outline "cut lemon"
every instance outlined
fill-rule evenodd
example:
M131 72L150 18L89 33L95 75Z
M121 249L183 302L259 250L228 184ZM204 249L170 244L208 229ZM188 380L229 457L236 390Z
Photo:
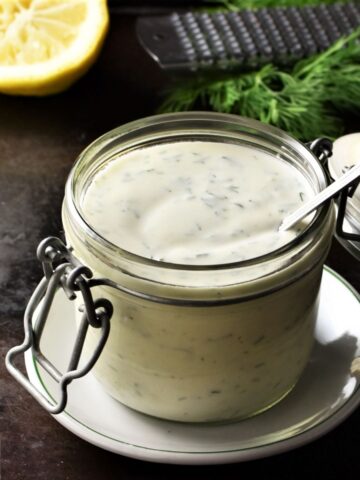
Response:
M0 0L0 92L11 94L30 95L46 95L60 92L68 87L89 69L97 57L104 40L107 31L109 19L106 0Z

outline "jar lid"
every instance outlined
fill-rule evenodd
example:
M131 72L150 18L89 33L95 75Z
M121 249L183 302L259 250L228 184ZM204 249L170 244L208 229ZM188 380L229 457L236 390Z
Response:
M336 180L356 164L360 163L360 132L346 135L339 138L334 142L333 149L333 154L329 160L329 171L332 178ZM360 184L356 189L352 197L348 198L343 227L344 231L353 234L360 234ZM352 254L360 260L360 242L356 241L351 241L343 238L337 234L336 237L343 246Z

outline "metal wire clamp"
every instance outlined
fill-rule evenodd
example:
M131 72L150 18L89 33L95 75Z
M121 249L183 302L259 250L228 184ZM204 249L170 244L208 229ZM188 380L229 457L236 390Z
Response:
M5 360L6 366L11 375L51 414L58 414L65 409L68 397L67 388L72 381L86 375L94 365L99 357L107 340L110 330L110 321L113 311L112 303L105 299L93 300L90 281L92 274L90 269L79 264L61 240L56 237L50 237L43 240L38 247L37 256L42 263L44 276L31 297L24 314L24 325L25 337L23 343L9 350ZM59 288L63 288L69 300L74 300L79 292L84 302L80 309L82 313L81 319L66 372L61 374L51 361L42 354L40 346L41 337L45 326L54 297ZM14 365L15 358L31 349L33 357L58 384L59 390L58 400L51 401L29 381L27 377ZM78 366L89 326L101 330L100 338L97 345L90 357L82 367Z
M358 179L354 184L348 187L347 189L340 193L338 205L338 211L336 225L336 232L337 236L346 240L360 242L360 234L353 233L345 231L343 226L345 217L348 198L350 198L354 195L355 191L359 185L360 181Z
M333 144L331 140L327 138L318 138L306 144L306 145L314 154L319 160L326 169L327 167L327 163L328 159L332 156L333 148Z

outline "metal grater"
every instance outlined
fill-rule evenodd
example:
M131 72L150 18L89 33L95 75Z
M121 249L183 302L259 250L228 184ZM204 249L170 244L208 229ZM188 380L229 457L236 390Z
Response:
M255 10L242 10L238 12L218 13L191 12L183 13L174 12L169 15L140 17L137 22L137 32L139 40L151 56L166 70L181 71L194 71L206 69L231 70L242 68L254 68L270 62L280 65L286 65L324 50L342 36L348 35L360 25L360 1L310 7L289 7L263 8Z

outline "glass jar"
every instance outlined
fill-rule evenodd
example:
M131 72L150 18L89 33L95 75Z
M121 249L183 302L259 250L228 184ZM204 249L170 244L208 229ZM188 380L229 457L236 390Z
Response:
M85 222L82 202L88 186L99 170L119 155L151 145L187 140L222 142L245 145L283 159L298 169L311 185L316 194L327 186L326 175L319 161L309 149L283 132L258 122L236 116L203 112L194 112L150 117L118 128L99 138L80 155L68 178L62 214L66 239L75 257L92 270L95 276L105 279L106 285L95 287L94 296L109 298L114 308L109 339L93 370L99 382L110 395L131 408L156 417L186 422L207 422L235 420L257 414L278 402L293 388L308 360L313 341L319 290L323 266L330 244L334 227L334 213L331 202L320 208L305 230L282 248L257 258L230 264L205 266L171 264L138 256L121 249L100 236L95 227ZM91 352L97 340L97 330L90 330L85 349Z

